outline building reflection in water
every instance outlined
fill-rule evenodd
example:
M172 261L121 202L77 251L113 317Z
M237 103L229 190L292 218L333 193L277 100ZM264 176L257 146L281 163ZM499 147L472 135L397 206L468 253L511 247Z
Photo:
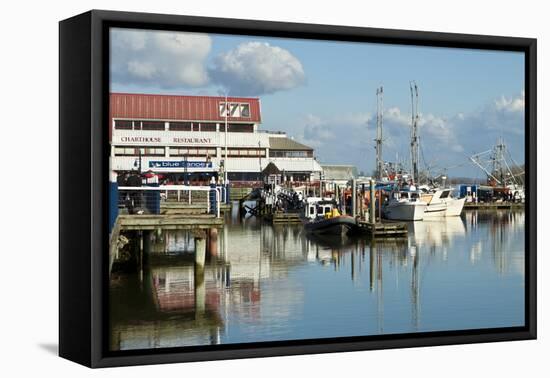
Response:
M193 257L194 241L190 232L166 231L151 235L149 263L138 273L113 273L110 286L111 348L117 350L346 336L448 329L473 328L481 318L480 327L490 323L495 311L504 311L495 307L484 316L478 311L477 316L457 321L452 311L471 308L473 313L481 300L479 288L484 285L492 290L501 286L499 280L513 283L512 291L523 281L524 212L467 212L461 217L409 223L409 237L403 239L370 241L364 238L331 238L306 235L301 226L272 226L253 219L228 218L226 226L210 237L207 249L207 262L204 269L196 269ZM502 321L523 322L511 309ZM506 296L509 292L495 292L490 294ZM447 304L446 298L454 298L453 303Z

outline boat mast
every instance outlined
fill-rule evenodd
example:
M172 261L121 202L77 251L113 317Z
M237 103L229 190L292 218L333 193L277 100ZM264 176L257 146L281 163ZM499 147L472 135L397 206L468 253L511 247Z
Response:
M411 152L412 178L413 183L417 182L419 178L418 168L419 158L419 148L418 125L418 89L417 85L415 81L410 81L411 105Z
M497 183L501 183L504 186L506 186L505 176L503 164L504 158L504 154L506 147L501 137L497 138L497 143L494 148L493 165L493 175L498 177Z
M376 89L377 101L377 132L375 141L376 143L375 147L376 149L376 176L378 180L382 179L384 164L382 158L382 133L383 111L383 87L381 86Z

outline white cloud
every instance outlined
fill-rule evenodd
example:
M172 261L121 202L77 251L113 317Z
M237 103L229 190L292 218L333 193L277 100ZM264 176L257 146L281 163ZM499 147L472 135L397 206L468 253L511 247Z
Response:
M525 108L525 91L522 90L520 95L517 97L509 97L501 96L501 98L495 101L495 105L496 109L509 112L523 112Z
M149 79L153 78L157 71L155 66L149 62L129 61L128 64L128 72L132 75L139 78L145 79Z
M208 74L206 68L206 60L211 50L211 40L208 35L191 33L121 29L114 29L111 33L111 41L112 45L111 54L112 58L111 65L112 82L127 85L144 85L161 88L198 87L208 84Z
M255 42L247 42L239 45L234 49L218 55L214 60L213 65L209 71L214 81L224 86L234 95L256 95L273 93L278 91L291 89L301 85L305 82L305 74L301 62L287 50L267 43Z
M474 176L479 173L468 161L467 156L491 148L498 137L503 136L513 157L520 163L523 161L524 148L523 112L515 110L518 102L525 95L521 95L507 98L506 106L499 100L493 101L475 111L469 112L457 112L454 116L446 117L430 113L419 115L419 131L421 147L421 164L430 166L432 173L437 173L444 168L454 167L448 173L452 175ZM374 141L376 130L376 116L368 113L348 113L324 117L313 114L308 114L296 122L296 126L288 132L302 142L315 148L320 161L328 163L345 163L357 165L358 169L370 173L373 168L375 155L374 150ZM384 139L383 154L385 159L395 161L396 154L408 161L411 118L410 112L404 111L397 107L389 107L384 112L383 135Z

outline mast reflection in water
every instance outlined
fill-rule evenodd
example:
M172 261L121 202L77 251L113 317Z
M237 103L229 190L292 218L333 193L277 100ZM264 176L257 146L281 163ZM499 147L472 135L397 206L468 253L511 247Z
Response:
M193 256L193 239L188 232L165 231L154 235L151 242L149 263L136 273L113 273L110 282L110 344L112 350L120 350L336 337L518 326L524 325L524 212L474 212L465 212L462 217L410 223L408 238L400 241L369 241L363 238L334 241L306 236L301 226L274 226L249 218L242 220L228 218L226 225L207 247L207 261L203 272L195 270Z

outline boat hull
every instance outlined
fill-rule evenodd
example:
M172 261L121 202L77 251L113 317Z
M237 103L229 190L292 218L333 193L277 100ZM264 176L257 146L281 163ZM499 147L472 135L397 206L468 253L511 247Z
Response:
M318 234L337 235L345 235L354 230L357 226L356 222L354 218L349 216L340 216L309 222L304 222L304 227L307 232L312 233Z
M459 199L454 199L451 201L447 202L447 209L446 216L460 216L462 212L466 198L461 198Z
M457 198L448 199L448 200L435 203L431 203L428 205L424 214L424 218L441 217L449 217L460 216L465 202L466 198L462 198L458 199Z
M422 220L424 217L425 211L427 207L426 203L417 202L413 202L403 201L405 202L394 203L387 205L384 209L384 217L391 220L413 221Z

